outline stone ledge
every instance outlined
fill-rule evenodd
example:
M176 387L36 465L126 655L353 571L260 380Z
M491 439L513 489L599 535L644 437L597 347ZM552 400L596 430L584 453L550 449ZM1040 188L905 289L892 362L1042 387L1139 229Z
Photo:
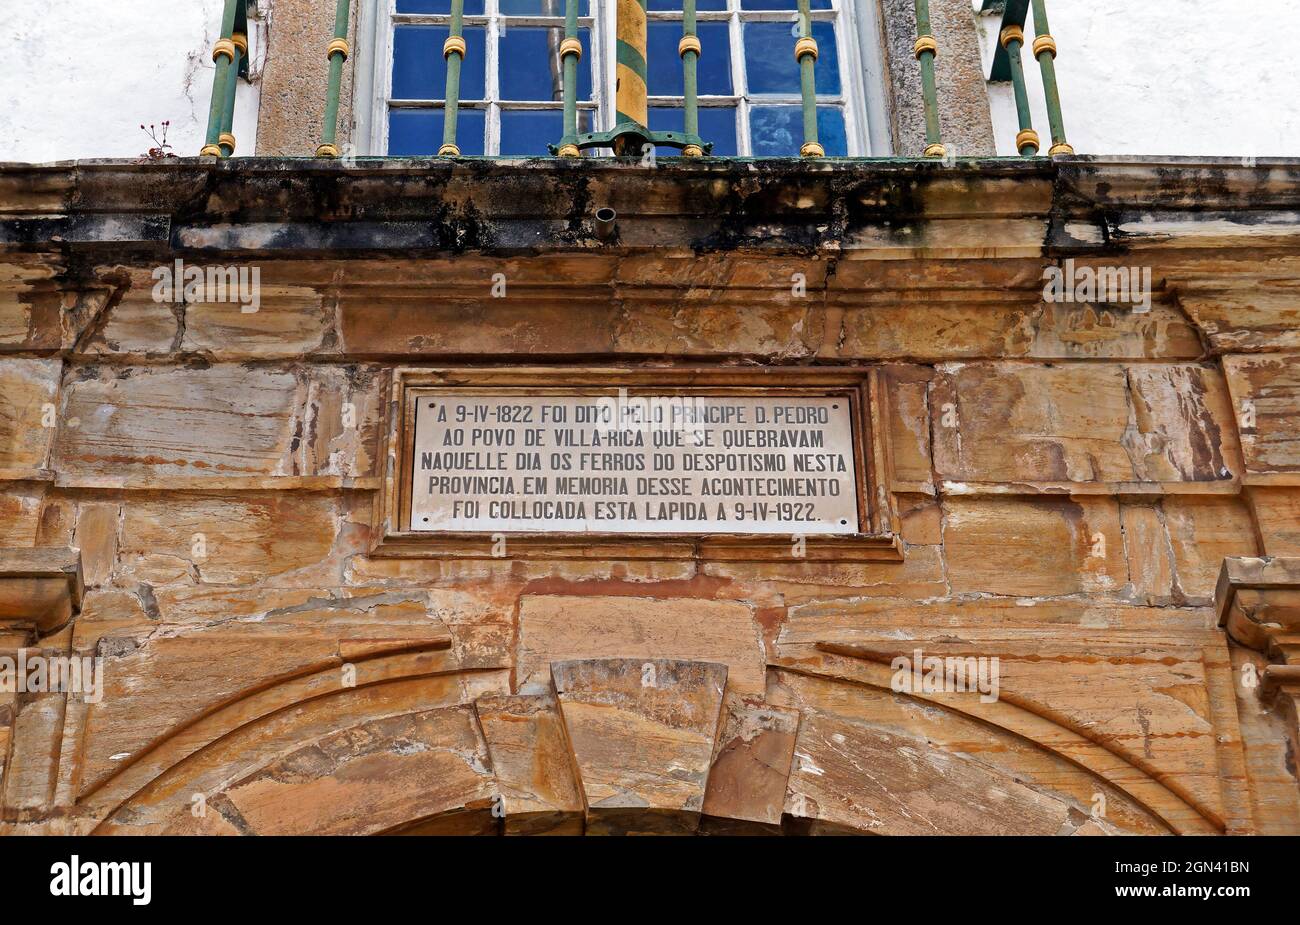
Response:
M924 253L988 257L991 245L1002 255L1040 255L1046 246L1067 254L1101 250L1119 227L1133 246L1175 248L1188 243L1257 248L1268 240L1295 245L1294 212L1300 205L1300 159L1266 159L1254 168L1226 158L1080 158L975 158L950 165L918 159L691 159L662 162L652 171L618 159L365 158L347 164L316 158L177 159L160 165L125 161L87 161L41 165L0 164L0 246L41 247L117 242L168 251L173 247L247 254L335 251L374 254L394 251L529 253L550 249L603 253L690 246L699 254L744 248L754 253L854 253L877 258ZM595 235L591 214L597 204L620 211L615 241L605 245Z
M40 547L36 548L0 548L0 623L12 623L32 628L41 636L65 626L80 609L84 588L80 550L69 547Z
M1225 558L1216 589L1215 600L1219 626L1223 627L1232 639L1247 647L1268 653L1282 644L1286 645L1300 629L1300 557L1274 558L1230 557Z

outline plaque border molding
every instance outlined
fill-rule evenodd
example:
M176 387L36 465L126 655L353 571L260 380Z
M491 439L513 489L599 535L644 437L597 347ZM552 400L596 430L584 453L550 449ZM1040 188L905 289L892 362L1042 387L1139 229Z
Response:
M681 366L584 366L396 367L388 381L383 483L373 508L371 557L420 559L661 560L812 562L902 561L899 520L890 489L887 406L882 372L877 368ZM401 529L409 521L414 432L414 397L432 390L516 389L531 395L621 388L662 394L727 391L760 397L801 394L845 395L854 404L853 433L859 495L860 532L852 535L806 535L804 558L792 557L790 535L760 534L507 533L506 556L493 555L494 534L483 532L434 533Z

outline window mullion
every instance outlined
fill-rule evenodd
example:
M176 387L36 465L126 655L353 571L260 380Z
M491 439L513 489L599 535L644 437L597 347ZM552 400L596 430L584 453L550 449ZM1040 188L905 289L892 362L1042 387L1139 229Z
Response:
M375 66L382 70L376 74L375 89L376 94L374 111L379 117L372 119L371 134L372 153L382 153L387 156L389 141L389 109L388 102L392 94L392 79L394 48L394 30L393 15L395 11L395 0L377 0L377 5L382 5L385 12L384 18L377 28L378 40L381 44L382 54L376 56Z
M853 101L864 99L861 68L851 64L861 60L858 53L856 29L848 16L841 12L837 1L834 24L837 46L840 82L839 107L845 126L847 154L851 156L861 156L867 153L865 117L865 106L853 105Z
M736 117L736 151L738 156L750 156L751 152L749 125L749 98L744 57L743 26L740 10L740 0L728 0L728 7L730 12L728 36L729 36L733 90L737 98Z
M499 39L501 22L498 0L485 0L485 12L487 19L485 42L485 95L486 101L484 155L499 155L500 134Z

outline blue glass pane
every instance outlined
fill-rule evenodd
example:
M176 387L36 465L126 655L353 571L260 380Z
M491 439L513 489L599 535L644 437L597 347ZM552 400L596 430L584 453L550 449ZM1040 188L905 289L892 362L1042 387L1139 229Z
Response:
M751 22L743 25L743 35L746 66L750 94L778 93L795 94L800 93L800 68L793 55L794 46L797 39L797 27L792 23ZM815 87L818 94L838 94L840 90L838 58L833 23L815 22L811 31L819 46L819 56L815 63Z
M675 12L680 13L682 9L682 0L648 0L647 10L654 12ZM721 11L727 9L726 0L697 0L696 5L697 11Z
M680 22L653 22L648 23L649 91L650 96L681 96L684 92L683 69L677 49L683 33ZM728 25L723 22L698 23L697 32L702 48L702 55L697 65L697 90L700 95L729 95L733 93L731 73Z
M547 142L557 142L563 133L563 113L559 110L525 111L502 110L500 118L501 128L500 153L504 155L543 155L548 153Z
M397 0L396 7L396 13L440 14L450 14L451 0ZM464 0L464 15L484 15L484 0Z
M565 34L563 28L511 26L499 37L500 81L500 98L506 100L562 101L562 69L557 47ZM589 30L583 28L579 33L584 52L578 63L578 98L585 101L591 98L591 60ZM553 51L548 41L548 35L553 41Z
M414 26L400 25L395 27L392 80L392 99L443 99L446 91L446 65L442 51L443 43L449 34L449 28L437 26ZM464 36L467 44L467 60L461 65L460 100L478 100L484 97L485 34L483 28L466 28Z
M783 10L797 10L797 0L741 0L741 9L746 10L764 11ZM832 8L831 0L810 0L810 10L828 10Z
M534 16L555 16L562 17L566 15L566 0L499 0L499 11L505 15ZM589 16L589 0L579 0L579 16Z
M756 106L750 109L750 130L753 155L757 157L775 156L784 157L797 157L803 141L802 110L797 106ZM837 107L817 107L818 139L828 156L847 156L846 130L842 111Z
M500 154L507 156L540 156L549 154L548 143L558 143L563 133L563 110L516 110L502 109L500 116L501 131ZM578 130L580 134L592 131L592 111L578 110Z
M734 107L702 107L697 109L700 135L704 141L713 143L712 156L736 156L736 111ZM651 107L649 111L649 127L656 131L682 131L684 126L684 114L682 108L666 107ZM673 156L680 153L674 149L660 148L658 153L662 156Z
M412 156L435 155L442 142L444 115L443 109L392 109L389 114L389 134L388 155L393 156ZM481 155L484 150L485 111L459 109L457 121L457 144L464 155Z

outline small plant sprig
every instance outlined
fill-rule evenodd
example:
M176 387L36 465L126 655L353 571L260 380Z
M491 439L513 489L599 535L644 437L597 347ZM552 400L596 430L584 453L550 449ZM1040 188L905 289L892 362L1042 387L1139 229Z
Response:
M171 146L167 141L167 134L171 121L162 121L161 126L140 124L140 129L148 134L153 143L149 150L141 156L152 160L157 160L176 156L171 150Z

